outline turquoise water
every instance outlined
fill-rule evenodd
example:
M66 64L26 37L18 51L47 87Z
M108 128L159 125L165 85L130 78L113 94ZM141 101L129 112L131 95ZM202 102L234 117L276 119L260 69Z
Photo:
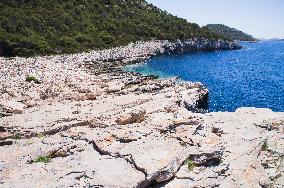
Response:
M208 88L210 93L209 98L209 111L234 111L240 107L254 107L269 108L275 111L284 111L284 41L266 41L258 43L240 43L246 48L241 50L233 51L200 52L196 53L190 53L178 55L163 55L152 59L148 62L144 64L125 67L129 71L134 71L146 74L153 74L165 77L180 76L182 80L191 81L196 81L201 82Z

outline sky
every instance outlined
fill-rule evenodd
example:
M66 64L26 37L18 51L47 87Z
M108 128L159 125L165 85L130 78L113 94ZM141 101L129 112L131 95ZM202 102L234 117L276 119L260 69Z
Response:
M284 38L284 0L145 0L150 3L151 3L160 8L167 11L172 14L186 19L190 22L196 23L202 26L209 24L223 24L243 31L257 38Z

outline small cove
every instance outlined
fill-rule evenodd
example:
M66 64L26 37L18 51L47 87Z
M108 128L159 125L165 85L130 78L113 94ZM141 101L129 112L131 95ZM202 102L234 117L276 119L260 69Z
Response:
M204 52L180 54L164 55L153 58L146 63L137 65L131 65L124 68L128 71L132 71L139 72L143 74L153 74L158 75L162 78L177 76L186 81L201 82L208 88L210 93L209 98L209 111L234 111L240 107L248 107L269 108L275 111L284 111L284 41L263 41L258 43L250 43L242 42L241 44L245 49L233 51Z

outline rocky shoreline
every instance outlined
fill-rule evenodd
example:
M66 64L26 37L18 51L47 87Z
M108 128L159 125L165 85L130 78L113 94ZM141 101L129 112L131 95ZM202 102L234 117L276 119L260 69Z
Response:
M207 50L229 50L242 48L234 43L201 39L172 42L164 41L139 42L123 47L86 53L28 58L0 59L0 106L2 117L0 121L0 187L74 187L239 187L280 187L284 185L284 144L283 135L284 113L275 113L267 109L243 108L233 113L226 112L201 114L197 113L208 99L208 91L201 83L177 82L177 78L167 79L158 79L154 76L146 76L136 73L122 72L121 67L127 64L142 62L154 56L166 53L177 53Z

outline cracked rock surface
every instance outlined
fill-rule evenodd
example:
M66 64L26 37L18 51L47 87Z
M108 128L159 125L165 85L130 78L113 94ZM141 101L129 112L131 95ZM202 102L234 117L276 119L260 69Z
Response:
M208 91L201 83L177 82L177 78L167 79L158 79L154 76L145 76L135 73L124 73L117 67L128 63L147 58L159 52L160 43L143 43L121 49L109 57L109 51L90 54L77 54L69 56L61 56L6 60L1 60L1 64L5 67L5 79L1 78L0 123L0 187L194 187L284 187L284 113L275 113L268 109L242 108L235 112L197 113L203 111L199 107L204 105L208 97ZM25 81L25 77L33 72L41 82L39 83ZM126 57L130 49L132 54Z

